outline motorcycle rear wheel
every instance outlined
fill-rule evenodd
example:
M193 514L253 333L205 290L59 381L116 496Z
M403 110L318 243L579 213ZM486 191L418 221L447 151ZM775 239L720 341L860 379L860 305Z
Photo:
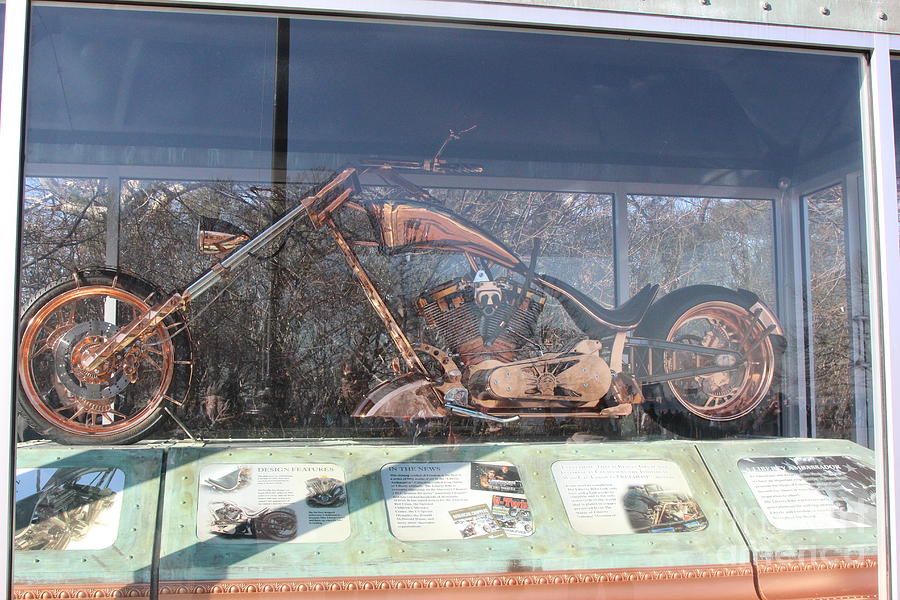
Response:
M699 285L679 289L653 304L636 332L638 336L686 344L691 344L740 352L744 358L743 363L719 372L692 376L643 386L645 412L665 429L684 437L713 439L747 432L758 423L752 416L778 391L780 375L779 365L784 345L782 331L773 312L751 292L708 285ZM691 352L653 350L653 365L662 365L664 372L670 373L693 368L715 366L717 360L727 361L727 355L720 359L701 358ZM776 324L772 330L766 332L768 324Z
M257 529L260 536L280 542L292 540L297 534L297 521L296 517L293 513L286 510L273 510L259 517L259 523Z
M166 401L182 402L189 386L191 368L190 345L182 313L174 313L123 352L92 372L84 371L78 358L116 333L118 329L165 297L155 286L135 276L112 269L99 268L80 272L71 279L51 286L28 307L21 320L18 350L18 383L17 406L20 413L39 434L62 444L126 444L144 438L160 421Z

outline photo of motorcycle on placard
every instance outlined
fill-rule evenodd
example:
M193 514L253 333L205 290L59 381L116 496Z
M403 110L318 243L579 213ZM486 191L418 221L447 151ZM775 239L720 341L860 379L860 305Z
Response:
M622 499L622 504L626 512L630 524L635 533L647 533L678 532L705 529L707 520L696 501L686 494L666 490L656 483L630 484Z
M562 499L569 522L578 533L589 535L610 535L660 533L689 533L707 529L709 521L681 469L676 463L666 460L634 460L568 460L555 462L550 468Z
M779 528L788 530L875 527L877 523L875 469L854 458L845 456L793 456L789 457L763 457L743 458L738 463L738 467L770 523Z
M255 539L262 539L282 542L291 540L297 533L297 517L293 510L281 507L277 508L265 507L261 509L252 511L227 501L213 503L209 505L212 516L210 527L210 532L220 536L229 537L245 537Z

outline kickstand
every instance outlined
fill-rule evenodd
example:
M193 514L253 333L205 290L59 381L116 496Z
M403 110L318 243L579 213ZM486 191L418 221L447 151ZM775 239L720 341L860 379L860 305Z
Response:
M428 420L421 418L410 418L408 433L410 437L410 443L416 444L421 434L423 434L428 429Z
M168 407L164 407L164 412L168 414L172 419L185 433L192 441L197 442L203 443L205 441L199 436L194 436L185 425Z

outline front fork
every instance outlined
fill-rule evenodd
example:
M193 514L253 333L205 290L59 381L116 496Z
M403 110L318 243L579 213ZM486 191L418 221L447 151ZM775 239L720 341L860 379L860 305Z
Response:
M97 370L107 361L150 332L172 314L187 307L189 303L201 296L227 277L248 259L290 228L296 220L308 214L313 222L318 226L349 199L356 188L356 168L347 168L322 187L316 194L307 197L296 207L286 213L282 217L238 248L187 287L183 292L174 294L159 304L152 307L127 324L108 340L82 359L82 367L89 371Z

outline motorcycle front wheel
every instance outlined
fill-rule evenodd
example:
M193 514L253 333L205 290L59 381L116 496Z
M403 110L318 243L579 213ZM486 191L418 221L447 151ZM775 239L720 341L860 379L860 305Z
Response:
M763 410L764 401L772 399L779 383L779 365L784 345L783 332L774 313L751 292L708 285L696 285L677 290L653 304L635 334L641 337L726 350L740 354L741 360L725 355L710 357L683 350L652 350L651 362L654 373L676 374L685 373L685 377L643 386L645 412L665 429L682 436L701 439L722 437L747 432L759 423L752 416ZM778 410L765 404L771 417ZM718 366L722 367L722 371L704 372Z
M82 358L117 333L119 329L166 297L155 286L133 275L112 269L98 268L77 273L73 278L50 287L29 306L21 319L18 352L18 411L40 435L63 444L125 444L144 438L161 419L166 401L181 403L186 396L191 370L190 346L183 315L176 312L100 367L89 371L82 366Z

